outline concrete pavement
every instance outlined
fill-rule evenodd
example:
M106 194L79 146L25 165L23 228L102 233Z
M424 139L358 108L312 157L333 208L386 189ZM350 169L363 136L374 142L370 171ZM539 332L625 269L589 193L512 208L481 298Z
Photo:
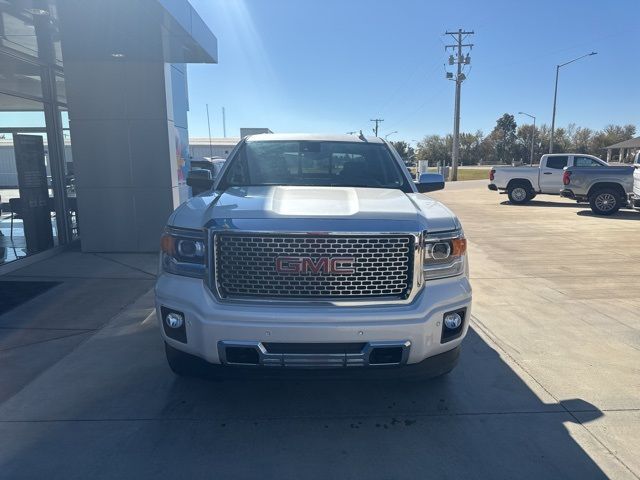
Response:
M469 239L474 293L474 317L458 368L448 377L425 383L318 381L211 381L175 378L166 367L152 309L150 286L154 258L127 256L105 258L71 253L14 273L21 278L61 278L63 284L0 318L0 326L41 328L45 319L62 328L85 329L69 346L57 347L54 339L37 344L14 344L10 351L22 351L22 360L7 364L5 349L0 350L0 385L11 387L0 395L0 478L319 478L639 478L637 452L640 445L640 303L633 287L640 254L633 252L640 232L640 216L631 211L609 219L590 217L581 206L553 197L539 197L529 206L502 205L506 197L486 190L486 182L465 182L467 186L447 184L447 190L435 193L461 217ZM41 356L45 359L22 372L19 364ZM75 308L67 305L80 297L84 299Z
M57 286L28 302L0 316L0 402L12 396L45 370L61 359L105 325L115 316L152 287L157 269L157 255L81 254L72 250L0 277L2 281L27 281L32 280L61 282Z

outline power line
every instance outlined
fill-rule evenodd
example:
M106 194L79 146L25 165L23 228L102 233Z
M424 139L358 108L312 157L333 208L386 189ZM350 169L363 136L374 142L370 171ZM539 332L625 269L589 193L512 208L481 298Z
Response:
M396 122L391 125L388 129L396 128L412 118L430 104L434 98L438 97L443 92L445 88L441 87L440 89L434 89L429 97L424 100L419 106L403 116Z
M435 74L440 67L440 63L432 65L430 69L428 65L419 65L414 69L410 75L403 77L402 81L397 86L388 97L384 105L378 111L384 114L391 105L394 104L403 103L408 95L411 95L411 89L408 87L417 75L420 81L426 79Z
M463 48L467 48L472 49L473 44L467 43L463 43L469 36L475 33L472 31L464 31L460 29L456 32L445 32L445 35L449 35L457 42L452 45L445 45L445 51L452 47L454 53L449 58L449 65L457 64L457 72L454 79L454 73L447 72L446 78L455 81L456 85L455 96L454 123L452 158L452 169L450 177L451 181L457 181L457 174L459 159L460 107L461 86L466 77L463 71L463 65L469 65L471 60L469 54L463 55Z
M377 138L378 134L379 124L380 123L384 121L384 119L380 119L376 118L377 119L370 119L371 122L375 122L375 126L373 129L374 133Z

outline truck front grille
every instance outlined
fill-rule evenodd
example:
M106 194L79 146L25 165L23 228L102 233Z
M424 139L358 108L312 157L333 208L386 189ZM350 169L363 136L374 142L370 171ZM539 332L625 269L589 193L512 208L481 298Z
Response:
M385 235L369 236L343 235L278 235L222 233L214 236L215 250L214 267L218 289L222 296L298 298L378 297L407 298L412 285L414 244L414 236ZM337 269L331 267L338 258Z

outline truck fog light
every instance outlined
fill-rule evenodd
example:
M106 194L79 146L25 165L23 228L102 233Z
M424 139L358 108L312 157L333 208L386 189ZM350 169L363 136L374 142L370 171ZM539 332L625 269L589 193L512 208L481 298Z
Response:
M461 317L458 313L454 312L455 313L450 313L445 316L444 319L444 323L446 328L453 330L459 328L462 322L462 318Z
M171 312L166 315L165 320L166 325L171 328L175 329L179 328L183 325L184 321L184 320L183 316L179 314L174 312Z

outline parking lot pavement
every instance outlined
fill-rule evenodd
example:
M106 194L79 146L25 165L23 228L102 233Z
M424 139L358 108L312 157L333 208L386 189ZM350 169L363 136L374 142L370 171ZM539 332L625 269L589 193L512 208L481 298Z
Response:
M502 205L506 197L487 191L484 182L462 188L455 184L436 194L460 216L469 238L474 299L474 317L458 368L448 377L425 383L334 381L213 381L175 378L166 367L152 309L151 291L98 327L56 361L24 382L0 403L0 478L381 478L638 478L640 470L637 453L640 442L640 319L633 274L640 257L634 247L640 232L640 217L596 218L582 214L585 208L561 199L539 197L529 206ZM98 313L87 307L87 323ZM2 364L0 386L8 371Z

